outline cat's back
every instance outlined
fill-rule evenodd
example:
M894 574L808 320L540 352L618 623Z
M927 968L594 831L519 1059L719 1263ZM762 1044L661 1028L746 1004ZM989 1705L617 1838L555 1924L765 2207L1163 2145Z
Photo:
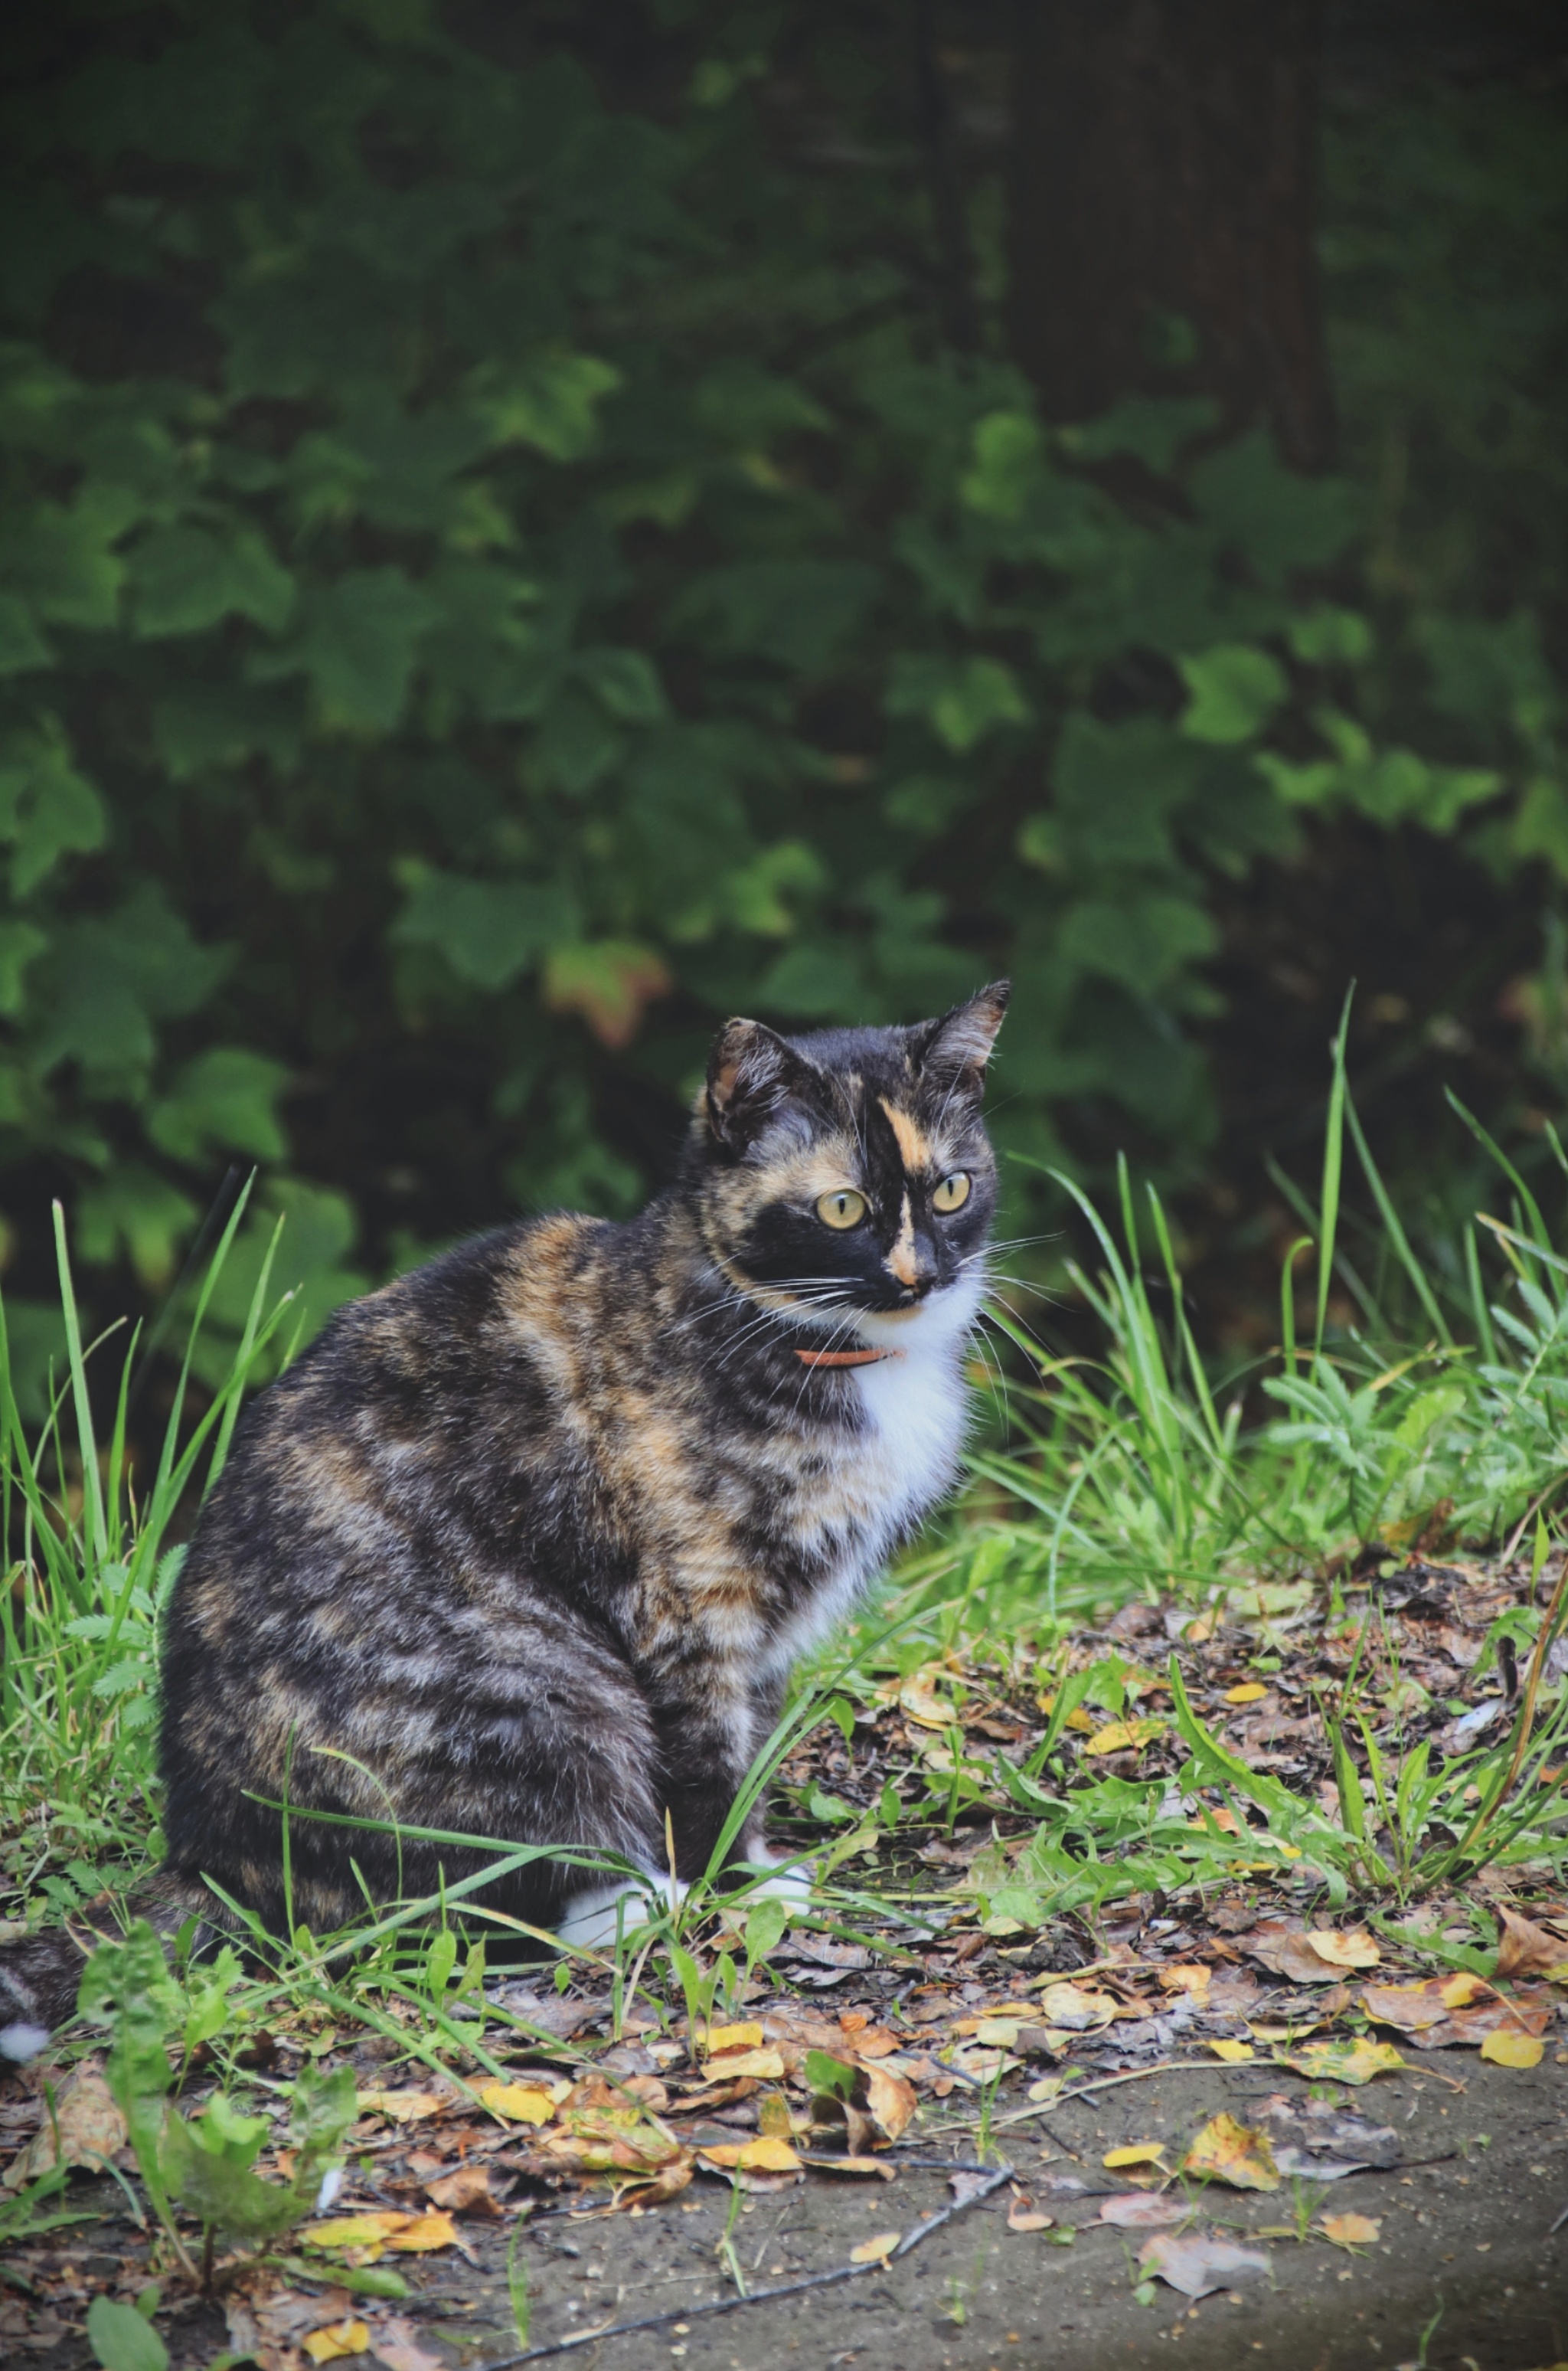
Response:
M573 1386L572 1368L592 1328L583 1308L582 1278L604 1223L559 1214L471 1239L376 1292L340 1309L297 1361L251 1405L240 1425L225 1472L204 1508L177 1593L175 1616L200 1614L210 1637L216 1615L257 1620L273 1597L294 1606L322 1592L352 1596L356 1577L375 1575L378 1607L415 1578L424 1589L436 1569L458 1583L505 1539L510 1555L523 1498L558 1456Z

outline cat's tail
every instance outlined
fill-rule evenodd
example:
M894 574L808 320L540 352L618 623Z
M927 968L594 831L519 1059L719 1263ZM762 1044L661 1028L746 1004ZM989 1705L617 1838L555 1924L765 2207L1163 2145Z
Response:
M54 2030L73 2018L83 1969L99 1943L117 1940L131 1918L146 1917L163 1939L167 1957L180 1929L194 1914L201 1922L190 1948L196 1957L234 1928L234 1918L199 1879L160 1870L126 1896L101 1895L79 1908L61 1926L51 1927L0 1948L0 2064L24 2065L44 2048Z

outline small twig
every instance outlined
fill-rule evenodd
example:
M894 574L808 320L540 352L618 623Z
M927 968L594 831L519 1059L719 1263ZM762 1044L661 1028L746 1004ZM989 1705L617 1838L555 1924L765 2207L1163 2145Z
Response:
M484 2365L482 2371L517 2371L517 2366L569 2352L608 2338L725 2313L777 2298L797 2295L886 2270L956 2216L974 2205L1015 2176L1015 2168L1005 2164L992 2170L969 2196L953 2203L911 2230L889 2255L863 2264L850 2263L790 2282L695 2306L675 2306L655 2314L577 2333Z
M1554 2236L1568 2221L1568 2206L1565 2206L1550 2227L1548 2237Z

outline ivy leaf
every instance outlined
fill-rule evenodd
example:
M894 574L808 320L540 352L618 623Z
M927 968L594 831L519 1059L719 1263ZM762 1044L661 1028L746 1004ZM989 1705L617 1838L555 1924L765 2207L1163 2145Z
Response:
M110 1266L123 1249L142 1281L154 1290L167 1287L175 1273L179 1249L195 1226L201 1211L191 1198L155 1172L137 1162L118 1163L111 1174L85 1187L75 1206L75 1234L82 1257L91 1263Z
M214 1146L248 1153L258 1160L281 1160L287 1151L287 1140L274 1108L290 1078L288 1066L244 1047L214 1046L185 1065L170 1093L150 1108L145 1122L148 1136L159 1149L178 1160L198 1162Z
M1181 720L1180 730L1190 739L1224 745L1244 741L1260 733L1288 694L1289 685L1283 667L1269 653L1247 644L1225 644L1178 660L1190 694L1189 704Z
M24 1002L26 971L49 944L47 934L29 921L0 921L0 1014L13 1016L20 1011Z
M488 992L497 992L509 985L554 944L575 938L579 924L574 904L568 894L551 885L514 879L485 882L416 864L405 869L408 900L393 929L393 937L403 944L436 946L457 977Z
M231 614L244 615L275 634L286 626L294 609L296 587L293 576L277 560L261 534L244 528L225 541L203 526L179 526L156 530L137 545L130 561L134 631L143 639L205 631Z
M16 594L0 591L0 677L9 677L54 664L55 653L38 629L29 604Z
M563 353L544 357L516 371L492 364L477 373L470 383L478 409L495 444L527 443L559 463L576 459L588 450L596 435L598 405L621 384L621 373L613 365L592 355Z
M1033 713L1010 667L997 659L976 656L957 663L928 654L905 653L893 660L885 704L890 715L920 715L928 719L940 737L954 754L965 754L998 724L1032 723Z
M156 1052L155 1019L183 1016L202 1005L232 963L233 949L200 945L158 886L144 882L110 915L77 919L57 929L46 957L48 1015L29 1056L40 1077L65 1059L76 1059L121 1097L136 1090L137 1075L146 1070Z
M106 817L99 793L74 767L69 745L57 721L50 717L39 730L11 734L0 745L0 838L12 843L11 886L16 896L26 896L42 882L63 854L98 849L106 836Z
M252 663L252 674L259 681L274 675L303 671L310 680L320 722L326 728L375 733L391 733L402 719L420 642L437 615L432 601L398 568L355 569L309 593L301 605L300 638L291 652Z

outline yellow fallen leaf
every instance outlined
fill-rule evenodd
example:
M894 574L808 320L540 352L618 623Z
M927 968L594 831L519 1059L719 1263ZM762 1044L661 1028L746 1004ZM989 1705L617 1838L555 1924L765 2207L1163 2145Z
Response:
M1345 1932L1320 1929L1308 1931L1307 1940L1315 1955L1329 1964L1345 1970L1356 1970L1379 1964L1380 1953L1378 1944L1363 1931Z
M784 2060L777 2048L764 2047L755 2049L725 2051L711 2057L707 2062L705 2073L712 2081L749 2077L761 2080L780 2080L785 2073Z
M867 2263L886 2261L899 2243L901 2233L894 2231L878 2234L861 2242L850 2250L849 2261L856 2263Z
M1163 1733L1169 1725L1164 1721L1152 1716L1141 1716L1128 1721L1113 1722L1094 1732L1087 1741L1084 1750L1087 1755L1101 1756L1125 1750L1139 1750Z
M754 2049L763 2045L765 2039L763 2027L756 2021L749 2020L744 2022L714 2026L709 2030L706 2045L709 2054L741 2049Z
M360 2114L375 2113L398 2123L422 2121L452 2109L456 2103L446 2096L425 2090L373 2088L357 2092L357 2105Z
M1520 2069L1532 2068L1542 2060L1544 2045L1540 2039L1520 2031L1504 2029L1490 2032L1482 2042L1480 2053L1482 2058L1494 2064Z
M1061 2075L1055 2075L1040 2078L1029 2086L1026 2096L1029 2102L1038 2104L1050 2102L1057 2098L1064 2087L1066 2076Z
M369 2348L369 2330L365 2321L354 2319L342 2321L318 2329L303 2341L303 2350L317 2365L363 2354Z
M1278 2188L1281 2179L1267 2138L1262 2132L1243 2125L1227 2111L1213 2118L1199 2133L1183 2158L1183 2171L1224 2181L1239 2189L1272 2191Z
M764 2134L741 2144L723 2144L702 2147L698 2153L702 2161L722 2169L782 2173L801 2170L801 2160L788 2142L779 2136Z
M1283 2056L1279 2062L1313 2079L1341 2081L1355 2086L1366 2084L1380 2074L1399 2072L1408 2065L1393 2044L1362 2039L1353 2041L1321 2041L1308 2043L1295 2053Z
M1254 1682L1242 1683L1224 1692L1224 1701L1228 1704L1239 1706L1259 1701L1266 1695L1267 1690L1263 1684Z
M1208 2043L1215 2054L1226 2062L1239 2064L1251 2061L1255 2054L1251 2043L1235 2039L1215 2039Z
M1164 2156L1164 2146L1161 2143L1150 2141L1126 2145L1113 2148L1103 2155L1101 2162L1107 2169L1113 2169L1147 2163L1159 2163Z
M1347 2212L1323 2217L1320 2227L1332 2243L1343 2247L1369 2246L1377 2243L1380 2238L1381 2219Z
M1212 1971L1208 1966L1199 1963L1177 1963L1162 1967L1157 1972L1157 1980L1164 1990L1195 1995L1206 1993L1212 1979Z
M1050 1981L1043 1990L1040 2007L1047 2025L1075 2030L1083 2030L1113 2021L1118 2006L1113 1996L1065 1981Z
M1443 2004L1449 2009L1459 2008L1470 2006L1492 1992L1492 1987L1485 1980L1471 1972L1459 1971L1439 1982L1438 1992Z
M478 2086L478 2096L482 2104L502 2120L539 2125L549 2122L554 2112L554 2105L548 2092L536 2087L492 2080Z
M894 1698L906 1716L921 1726L943 1730L958 1722L959 1714L951 1700L938 1694L936 1684L939 1680L951 1681L953 1676L942 1663L932 1663L919 1669L894 1684Z
M416 2219L412 2214L402 2210L387 2210L339 2218L303 2230L298 2236L305 2246L326 2249L383 2245L396 2233L407 2227Z

